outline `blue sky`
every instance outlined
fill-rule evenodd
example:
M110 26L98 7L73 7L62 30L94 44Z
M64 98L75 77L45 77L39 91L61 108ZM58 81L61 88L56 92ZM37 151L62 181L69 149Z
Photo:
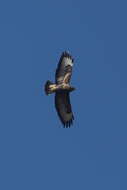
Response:
M63 1L59 0L30 1L27 0L23 1L0 1L0 8L0 93L0 112L1 116L0 125L0 190L48 190L52 189L59 190L85 190L113 190L127 190L127 184L126 179L127 177L127 96L127 58L126 54L127 50L127 27L126 22L127 14L125 1L118 1L80 0L76 1L68 0ZM61 52L67 50L72 54L75 59L75 64L73 72L72 83L77 90L71 94L71 100L75 117L74 128L67 129L63 129L61 124L57 116L54 106L54 96L45 96L43 89L44 84L47 79L54 81L54 74Z

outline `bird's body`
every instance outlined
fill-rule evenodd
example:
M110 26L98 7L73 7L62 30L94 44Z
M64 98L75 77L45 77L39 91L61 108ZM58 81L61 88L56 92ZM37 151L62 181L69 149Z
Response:
M69 85L70 84L63 83L61 84L56 85L58 84L50 84L48 87L47 95L50 94L54 93L55 92L65 91L69 91L70 92L74 90L75 88ZM48 82L48 81L47 80L47 82Z
M52 82L48 80L45 85L45 92L47 95L50 94L55 93L55 106L59 117L61 121L65 127L70 127L74 119L74 118L71 107L69 93L76 89L70 85L70 80L72 73L72 69L73 63L74 61L69 53L65 52L63 53L62 53L56 72L55 79L56 83L52 83Z

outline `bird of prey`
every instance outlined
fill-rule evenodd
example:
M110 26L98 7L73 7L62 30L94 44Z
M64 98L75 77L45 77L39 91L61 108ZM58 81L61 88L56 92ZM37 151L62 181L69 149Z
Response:
M70 92L71 92L76 89L74 87L70 85L70 81L72 73L72 68L74 63L74 59L72 57L67 51L63 52L61 56L56 70L55 79L55 83L52 82L48 80L45 84L45 91L46 95L48 95L54 93L55 93L55 107L59 117L62 123L65 128L69 127L73 124L74 116L72 112L72 110L70 100Z

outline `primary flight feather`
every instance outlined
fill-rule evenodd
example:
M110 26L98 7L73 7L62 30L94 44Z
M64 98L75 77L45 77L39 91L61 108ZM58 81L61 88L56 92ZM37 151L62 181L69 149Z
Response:
M72 69L74 62L74 60L68 52L63 52L61 56L56 70L55 79L55 83L52 83L52 82L48 80L45 85L45 93L48 95L52 93L55 93L55 107L59 117L64 127L70 127L73 123L74 117L71 106L70 99L70 92L71 92L76 89L70 85L70 81L72 73Z

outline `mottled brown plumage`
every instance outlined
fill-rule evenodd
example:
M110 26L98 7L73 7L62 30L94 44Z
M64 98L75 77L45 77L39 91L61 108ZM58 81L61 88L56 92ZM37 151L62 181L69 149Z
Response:
M45 87L45 92L47 95L53 93L55 93L55 104L56 110L60 119L64 126L65 127L70 127L73 123L74 117L72 111L70 100L70 92L76 89L70 85L70 81L72 73L72 69L74 62L73 58L71 56L68 52L63 52L60 58L57 69L56 68L55 81L56 82L55 84L49 81L46 82Z

